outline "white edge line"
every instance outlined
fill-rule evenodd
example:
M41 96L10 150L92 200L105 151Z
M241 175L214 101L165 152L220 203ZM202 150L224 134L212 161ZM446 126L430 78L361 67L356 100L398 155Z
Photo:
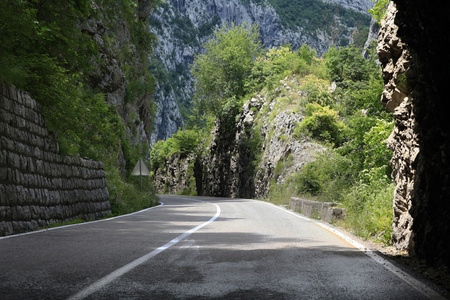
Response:
M216 206L216 213L210 220L195 227L184 233L162 246L133 261L130 263L116 270L104 277L90 285L86 288L67 299L72 300L83 299L94 293L118 278L162 252L168 249L179 242L198 230L202 228L215 221L219 216L221 212L220 207L216 204L204 201L185 198L181 199L200 202L212 204Z
M351 238L345 234L326 224L301 215L271 203L259 201L274 206L279 209L295 216L299 218L313 223L316 225L333 233L352 245L359 250L364 253L376 262L381 265L395 275L412 287L427 297L431 299L446 299L441 295L433 289L429 287L425 284L399 268L387 260L378 255L355 240Z
M123 215L116 216L114 217L97 220L92 221L88 221L80 223L65 225L50 228L46 228L39 230L33 231L17 234L0 237L0 240L18 237L23 236L40 233L49 231L61 229L70 227L79 226L108 221L137 214L153 209L160 207L164 205L164 203L159 201L160 205L155 206L148 208L135 212Z

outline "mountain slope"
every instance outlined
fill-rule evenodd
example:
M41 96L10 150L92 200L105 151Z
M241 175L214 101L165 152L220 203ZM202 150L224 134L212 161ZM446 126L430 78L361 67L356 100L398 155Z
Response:
M224 23L237 23L260 24L260 37L266 48L276 47L281 45L290 44L294 50L305 44L316 50L321 56L331 45L346 45L357 42L362 45L366 40L370 19L366 11L371 5L371 0L340 0L323 2L319 0L303 0L289 1L271 0L267 1L259 0L197 0L191 1L169 0L160 6L158 10L150 16L150 29L158 36L159 43L152 58L152 72L158 80L154 100L157 107L155 122L155 129L151 138L153 143L159 140L164 140L171 136L179 127L183 127L185 118L188 114L193 93L192 78L189 72L189 66L193 61L195 54L200 53L202 44L211 36L214 29Z

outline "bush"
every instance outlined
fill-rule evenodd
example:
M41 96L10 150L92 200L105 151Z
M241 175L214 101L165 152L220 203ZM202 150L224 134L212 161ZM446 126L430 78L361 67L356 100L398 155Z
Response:
M310 136L315 139L337 146L341 144L343 138L344 124L338 120L338 112L326 106L322 106L316 103L308 103L305 110L306 116L295 131L295 136L299 137L303 135Z
M279 80L283 78L286 71L290 71L291 72L295 70L299 72L302 69L306 69L306 62L299 57L296 53L292 52L289 46L282 46L279 48L271 48L263 55L258 57L255 62L253 67L252 67L250 75L246 83L246 90L250 92L261 89L266 85L270 89L279 82Z
M357 173L351 160L345 157L340 155L335 151L329 150L319 155L315 161L310 163L303 167L301 171L294 176L294 178L296 189L295 193L300 196L301 195L319 196L324 201L339 202L346 190L355 180Z
M371 238L386 244L390 242L391 235L392 215L393 204L392 202L395 186L394 184L388 184L384 179L373 181L369 183L360 182L353 186L351 190L343 199L344 206L346 209L347 215L345 223L353 229L357 235L361 236L367 239Z
M158 141L154 146L150 153L150 157L152 168L153 170L157 170L168 158L170 156L174 154L179 154L183 158L187 157L190 153L194 153L198 146L200 142L200 134L198 130L181 130L176 133L170 138L166 141Z
M308 75L303 78L301 88L302 92L306 93L306 103L316 103L322 106L328 106L332 105L334 101L331 94L329 90L330 83L327 80L321 79L314 75Z
M140 192L140 178L137 176L132 177L128 183L124 181L122 177L121 177L117 168L106 166L106 172L107 186L109 193L109 197L111 205L112 215L118 215L125 214L151 207L156 205L159 199L155 196L155 192L148 177L142 177L143 188Z
M244 95L245 81L250 74L256 58L261 52L261 45L259 39L259 28L255 25L247 26L247 24L235 25L231 23L231 28L225 25L214 32L214 38L208 40L203 46L205 50L203 54L196 55L191 70L192 74L195 79L195 98L199 107L202 111L208 112L216 116L221 113L226 100L233 97L239 98Z

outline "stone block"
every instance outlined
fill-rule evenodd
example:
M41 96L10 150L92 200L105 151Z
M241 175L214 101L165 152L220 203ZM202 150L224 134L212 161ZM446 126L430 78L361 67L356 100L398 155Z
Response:
M7 220L8 217L7 212L7 208L4 206L0 206L0 220Z
M17 196L16 189L14 185L6 185L5 187L5 191L6 199L5 204L10 206L12 205L16 205L17 203Z
M0 184L0 206L8 205L7 204L7 200L6 189L4 184Z
M43 161L39 159L38 158L35 162L36 169L36 173L40 175L46 174L45 173L44 161Z
M7 180L8 176L8 169L5 167L0 167L0 181L3 181Z
M13 102L5 97L1 97L0 107L7 111L11 111L12 110Z
M290 201L290 206L293 211L299 212L305 215L305 216L323 220L327 222L331 222L345 217L345 213L344 209L339 207L342 204L336 203L326 202L322 202L307 200L302 199L293 197Z
M42 189L42 197L43 197L42 201L43 205L47 206L51 205L51 201L49 193L50 192L46 189Z
M7 155L5 150L0 150L0 166L5 166L6 168L7 159Z

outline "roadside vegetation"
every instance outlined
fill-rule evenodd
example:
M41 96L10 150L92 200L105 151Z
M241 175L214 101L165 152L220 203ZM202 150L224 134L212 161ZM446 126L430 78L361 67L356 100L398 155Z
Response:
M125 22L130 29L132 40L144 65L140 69L130 56L130 44L122 45L115 55L121 60L120 65L128 83L126 101L131 103L143 95L151 94L154 88L154 80L147 70L146 61L155 37L147 31L146 24L136 17L138 0L117 1L113 0L81 0L73 1L45 0L16 0L2 2L0 12L0 81L12 84L27 92L42 105L48 129L57 133L61 154L79 156L105 162L109 190L114 214L126 213L132 210L147 207L156 203L151 188L145 189L145 193L141 193L133 178L128 176L138 158L147 154L150 146L143 144L132 144L129 134L126 130L125 122L118 113L115 107L106 101L105 92L94 83L95 73L105 65L100 56L100 47L89 33L81 27L89 25L93 18L107 28L107 33L102 37L110 51L115 51L112 47L116 40L115 33L118 23ZM119 174L118 153L122 153L126 163L127 174Z
M258 41L257 27L243 25L219 28L215 33L215 37L205 44L205 52L197 56L192 67L197 86L196 105L187 129L178 133L166 142L159 142L151 152L152 166L158 166L176 153L186 156L192 153L202 155L209 143L211 130L214 118L235 119L244 102L257 93L277 95L276 91L283 88L279 81L296 77L301 90L298 99L277 98L272 114L277 114L276 107L293 106L305 116L295 129L295 139L317 141L327 148L315 161L303 167L301 171L291 176L282 185L271 183L267 201L279 204L287 204L292 196L311 198L320 201L341 202L348 215L342 225L363 237L389 243L390 239L392 218L392 201L394 186L390 177L391 170L389 164L391 153L387 148L386 141L393 127L393 119L379 101L383 88L383 82L380 69L375 62L376 58L373 47L367 60L362 55L362 49L355 46L332 48L320 59L314 50L305 45L293 52L288 45L263 51ZM250 147L254 157L258 157L261 148ZM282 172L284 168L281 164L274 172ZM288 160L279 163L289 164Z

